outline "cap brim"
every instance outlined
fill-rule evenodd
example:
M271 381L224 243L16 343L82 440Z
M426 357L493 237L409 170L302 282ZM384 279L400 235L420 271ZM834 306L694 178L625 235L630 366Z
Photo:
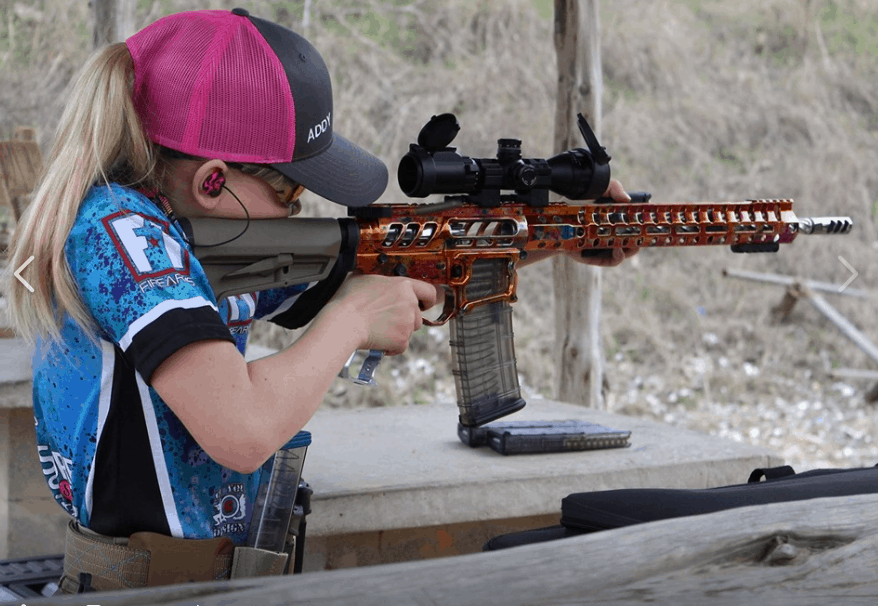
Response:
M352 143L340 135L333 133L333 142L325 151L310 157L286 163L274 163L270 165L298 183L302 184L306 189L336 203L351 207L360 207L369 205L383 195L388 183L388 171L386 166L380 159Z

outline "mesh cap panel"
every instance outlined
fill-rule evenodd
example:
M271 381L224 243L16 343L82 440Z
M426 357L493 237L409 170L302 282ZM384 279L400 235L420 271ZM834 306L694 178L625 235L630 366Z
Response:
M198 11L165 17L177 21L158 28L150 25L127 41L134 59L136 75L134 101L150 139L159 144L196 156L255 163L287 162L292 158L295 141L295 112L288 80L277 57L249 20L243 17L231 19L226 11Z
M245 9L237 8L230 11L191 11L165 16L125 41L134 61L135 78L134 103L148 137L155 143L198 157L269 165L316 194L343 205L362 206L372 203L384 192L388 179L387 169L381 160L333 131L332 90L329 72L320 54L308 41L292 30L249 14Z

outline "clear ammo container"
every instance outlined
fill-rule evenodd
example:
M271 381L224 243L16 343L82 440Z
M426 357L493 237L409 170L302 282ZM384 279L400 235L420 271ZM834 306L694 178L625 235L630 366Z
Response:
M249 530L247 546L277 552L284 551L307 448L311 443L311 434L307 431L301 431L263 465Z

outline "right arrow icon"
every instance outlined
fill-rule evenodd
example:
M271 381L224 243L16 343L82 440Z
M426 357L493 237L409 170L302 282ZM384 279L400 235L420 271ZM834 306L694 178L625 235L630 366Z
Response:
M838 259L852 272L852 274L845 283L838 288L839 293L843 292L858 276L858 272L842 257L838 255Z
M21 272L33 261L34 257L32 254L13 274L32 294L34 292L34 288L25 280L20 276Z

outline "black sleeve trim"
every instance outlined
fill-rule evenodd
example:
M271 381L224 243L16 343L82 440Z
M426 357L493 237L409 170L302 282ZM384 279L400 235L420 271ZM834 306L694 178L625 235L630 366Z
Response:
M288 329L296 329L304 326L311 321L337 292L346 276L346 271L337 276L334 274L302 293L289 309L272 317L269 321Z
M352 266L351 261L341 257L335 264L328 277L321 281L311 288L303 292L288 310L274 316L269 321L288 329L295 329L300 328L310 322L336 293L345 279Z
M151 381L152 374L160 364L178 350L189 344L200 340L215 339L226 340L235 343L229 329L222 321L217 311L208 307L191 309L173 309L168 311L137 333L125 353L128 358L147 383Z

